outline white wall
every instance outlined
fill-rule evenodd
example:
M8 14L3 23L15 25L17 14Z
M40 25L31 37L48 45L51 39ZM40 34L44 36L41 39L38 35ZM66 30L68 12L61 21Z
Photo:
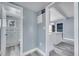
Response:
M74 40L74 18L72 18L64 20L63 25L64 23L63 28L63 37L66 38L71 39L69 40Z
M62 33L58 32L60 33L54 32L53 33L49 33L49 39L47 40L48 44L47 42L48 52L49 52L54 49L54 45L55 45L61 42L62 40Z
M74 40L74 18L72 16L71 18L63 19L65 20L60 20L53 22L55 25L55 30L57 33L57 23L63 23L63 38L67 38L71 40ZM52 22L51 21L51 23L52 23Z

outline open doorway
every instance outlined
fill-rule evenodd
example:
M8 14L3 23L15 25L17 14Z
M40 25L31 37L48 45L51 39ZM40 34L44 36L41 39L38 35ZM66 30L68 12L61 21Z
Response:
M74 56L74 3L72 2L58 2L54 3L48 7L48 15L51 15L47 17L49 17L48 24L49 25L47 25L49 29L48 30L48 38L46 42L47 48L47 54L51 56Z

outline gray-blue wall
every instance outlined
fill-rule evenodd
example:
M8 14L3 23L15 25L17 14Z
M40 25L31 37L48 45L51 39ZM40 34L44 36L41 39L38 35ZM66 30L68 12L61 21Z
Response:
M23 22L23 51L25 52L33 48L36 48L36 42L37 38L36 40L37 35L36 30L37 30L36 17L36 13L26 8L24 8L23 11L23 19L24 17Z
M37 48L38 48L44 52L45 52L45 48L46 50L45 45L46 45L45 42L46 42L45 39L45 12L43 15L42 23L38 24L37 25ZM40 11L36 14L39 16L41 14Z

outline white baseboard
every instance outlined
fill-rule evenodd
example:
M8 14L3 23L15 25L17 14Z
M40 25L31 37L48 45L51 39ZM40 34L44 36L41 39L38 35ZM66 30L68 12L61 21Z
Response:
M41 55L46 56L46 55L43 51L38 48L37 49L37 50Z
M35 49L32 49L24 53L23 52L23 56L25 56L37 50L37 48L33 48Z
M70 41L74 41L74 39L68 38L63 38L66 40Z
M69 43L73 45L74 45L74 39L66 38L65 38L61 41Z
M46 55L43 51L38 48L33 48L35 49L32 49L24 53L23 56L25 56L35 51L38 51L41 55L45 56Z

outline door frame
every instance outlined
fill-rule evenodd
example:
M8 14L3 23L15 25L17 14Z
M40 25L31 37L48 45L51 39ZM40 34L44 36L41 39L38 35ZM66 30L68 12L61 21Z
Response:
M78 2L74 2L74 55L77 56L78 56L78 42L79 44L78 39Z
M23 55L23 8L19 6L17 6L14 4L6 2L8 3L5 2L0 3L2 4L2 20L5 20L4 22L2 21L1 22L2 24L1 25L3 29L3 23L6 21L6 15L5 9L5 5L10 6L17 8L19 8L21 11L21 20L20 18L21 22L21 28L19 29L21 29L20 33L21 31L20 38L20 55ZM1 55L5 55L6 51L6 38L3 37L5 37L3 33L4 32L2 28L1 33ZM6 30L6 26L5 24L5 28ZM6 32L6 31L5 30L5 32Z
M45 11L46 9L46 47L45 45L46 49L45 52L47 56L49 55L47 47L49 46L47 46L49 37L48 31L49 29L49 18L50 20L49 16L50 18L49 12L49 8L56 2L54 2L50 3L47 7L46 5Z
M1 5L2 10L2 14L1 25L1 55L4 56L6 51L6 36L5 38L6 30L5 32L6 28L6 24L5 26L6 22L5 23L6 20L5 11L3 3L2 5L1 3L2 7ZM4 23L4 24L3 25L3 23Z

